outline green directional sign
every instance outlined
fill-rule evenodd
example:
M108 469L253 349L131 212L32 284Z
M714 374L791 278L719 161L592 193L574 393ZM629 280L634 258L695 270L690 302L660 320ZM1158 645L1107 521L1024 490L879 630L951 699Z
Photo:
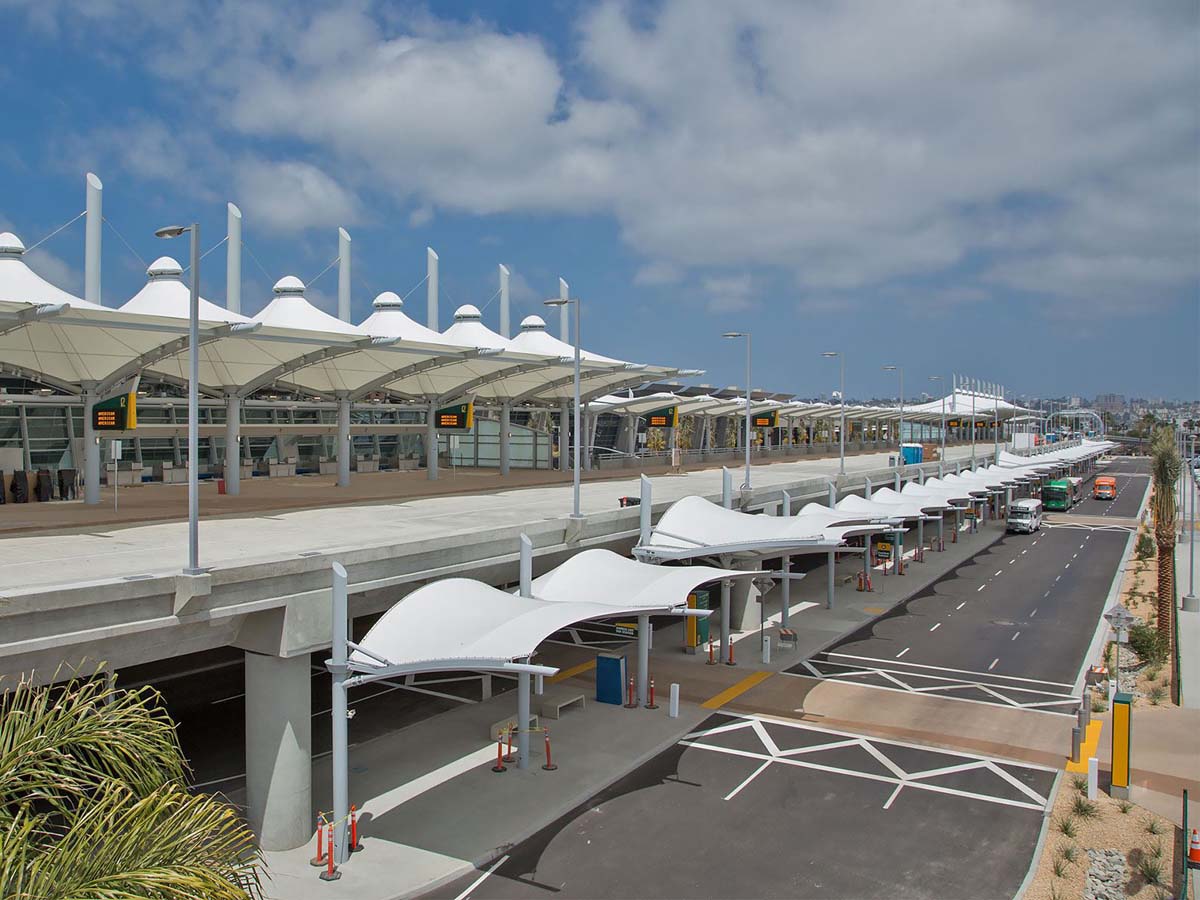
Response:
M678 406L671 406L650 412L646 416L647 426L657 428L673 428L677 427L678 421Z
M758 413L752 415L752 426L758 428L773 428L777 427L778 421L778 412L774 410Z
M472 430L474 421L474 410L473 401L468 403L458 404L437 410L435 418L437 428L441 430Z
M121 394L94 404L92 412L92 424L94 429L98 431L123 431L136 429L136 393Z

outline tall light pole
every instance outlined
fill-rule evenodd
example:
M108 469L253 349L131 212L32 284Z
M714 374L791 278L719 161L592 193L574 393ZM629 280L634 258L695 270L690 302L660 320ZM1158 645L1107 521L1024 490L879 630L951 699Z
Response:
M898 456L897 461L901 468L904 464L903 457L903 435L904 413L904 386L903 367L895 365L886 365L882 367L884 371L896 371L899 376L900 403L899 412L899 419L897 439Z
M751 406L751 349L752 343L751 332L726 332L721 336L729 339L746 338L746 400L745 423L745 480L742 490L749 491L751 487L751 450L750 446L752 417Z
M944 377L936 374L935 376L929 376L929 381L939 383L939 391L942 395L941 404L941 434L939 459L945 461L945 439L946 431L945 410Z
M544 301L544 305L552 307L563 307L569 304L574 306L574 410L573 423L574 431L573 454L573 506L572 519L582 519L580 504L580 476L581 396L580 374L581 348L580 330L581 324L581 301L577 298L552 298Z
M198 533L198 392L199 370L198 347L199 321L199 235L200 227L197 222L187 226L169 226L157 229L155 233L156 237L168 239L190 232L190 271L189 337L188 426L188 505L189 531L188 564L183 574L196 575L203 573L199 566Z
M840 388L839 392L840 402L840 440L839 475L845 475L845 369L844 354L840 351L827 351L822 353L823 358L838 358L840 365Z

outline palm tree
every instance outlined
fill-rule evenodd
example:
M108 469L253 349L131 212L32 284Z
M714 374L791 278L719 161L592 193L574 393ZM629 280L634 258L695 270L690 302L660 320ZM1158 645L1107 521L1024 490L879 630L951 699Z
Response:
M1153 486L1154 533L1157 552L1157 629L1165 648L1170 649L1173 641L1174 585L1174 563L1177 525L1175 487L1181 472L1181 460L1176 448L1172 429L1160 427L1155 433L1151 447Z
M186 767L173 724L153 689L119 690L104 677L76 678L61 684L39 687L27 676L11 687L0 681L0 896L14 900L101 900L121 898L244 900L261 897L259 858L253 835L231 806L211 795L191 793L185 786Z

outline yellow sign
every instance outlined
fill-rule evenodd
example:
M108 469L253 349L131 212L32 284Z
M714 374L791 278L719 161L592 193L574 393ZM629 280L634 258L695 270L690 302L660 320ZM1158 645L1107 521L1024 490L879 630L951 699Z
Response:
M1117 693L1114 697L1112 709L1112 747L1111 752L1112 766L1111 787L1128 790L1130 783L1131 710L1132 696L1127 693Z

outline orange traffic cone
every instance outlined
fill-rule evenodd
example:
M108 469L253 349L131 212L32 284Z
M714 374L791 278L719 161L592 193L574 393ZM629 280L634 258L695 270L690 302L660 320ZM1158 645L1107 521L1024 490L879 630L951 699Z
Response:
M1192 867L1200 867L1200 834L1196 829L1192 829L1190 839L1188 855L1188 864Z

